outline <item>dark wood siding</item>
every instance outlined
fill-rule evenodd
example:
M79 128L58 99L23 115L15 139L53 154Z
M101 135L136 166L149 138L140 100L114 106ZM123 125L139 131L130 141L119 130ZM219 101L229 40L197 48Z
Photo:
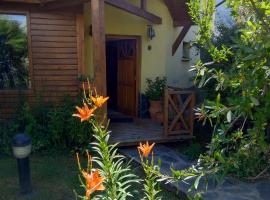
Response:
M78 84L78 75L82 73L83 66L83 17L79 14L55 13L49 12L51 13L29 11L28 13L29 45L30 49L29 54L31 66L31 83L32 87L27 91L0 91L0 120L10 117L16 110L21 100L26 99L31 105L40 96L44 101L56 103L60 101L64 96L68 95L75 98L78 94L79 89Z

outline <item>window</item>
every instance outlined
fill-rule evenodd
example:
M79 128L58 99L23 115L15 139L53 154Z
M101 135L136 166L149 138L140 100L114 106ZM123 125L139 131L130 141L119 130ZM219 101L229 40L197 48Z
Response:
M11 14L0 14L0 90L21 89L28 89L30 84L29 67L28 43L27 24L27 15Z

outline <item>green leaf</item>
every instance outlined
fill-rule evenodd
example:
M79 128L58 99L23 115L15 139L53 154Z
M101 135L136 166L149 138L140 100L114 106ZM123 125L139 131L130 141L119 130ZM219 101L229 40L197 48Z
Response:
M232 114L231 109L227 114L227 121L230 123L232 119Z
M260 104L258 100L254 97L250 97L251 100L254 105L257 106Z
M194 187L197 191L200 181L200 180L202 177L202 175L201 175L197 177L194 183Z

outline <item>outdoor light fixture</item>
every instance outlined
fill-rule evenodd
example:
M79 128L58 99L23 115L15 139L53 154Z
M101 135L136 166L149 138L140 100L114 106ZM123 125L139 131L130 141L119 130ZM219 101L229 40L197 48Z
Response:
M183 42L183 52L182 61L190 61L190 51L191 47L190 42Z
M152 40L156 35L155 31L152 25L148 25L147 28L147 35L150 40Z
M28 136L24 134L19 134L15 135L12 141L12 145L13 153L16 159L17 159L19 178L20 188L21 194L26 195L26 194L30 194L32 190L31 186L30 173L29 160L29 156L31 152L31 138Z

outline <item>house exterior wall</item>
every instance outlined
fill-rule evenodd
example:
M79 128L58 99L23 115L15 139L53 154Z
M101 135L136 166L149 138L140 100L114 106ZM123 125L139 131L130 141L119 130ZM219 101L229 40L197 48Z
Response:
M196 61L195 48L191 50L192 60L188 62L181 62L182 54L182 43L180 46L174 56L172 56L172 45L183 27L173 27L173 21L168 9L162 0L150 0L147 7L148 11L154 13L162 18L162 25L153 25L157 36L152 40L148 39L147 34L147 25L151 24L144 19L113 7L109 5L105 5L105 19L106 35L122 35L141 36L141 58L140 62L141 68L140 92L144 92L146 87L145 78L154 78L157 76L166 76L168 79L168 84L172 86L185 88L191 86L189 67ZM86 4L84 8L85 30L85 62L86 70L89 75L93 75L92 38L89 34L89 28L91 24L91 9L89 4ZM192 27L184 39L184 41L190 41L194 40L196 29L195 25ZM139 5L140 0L129 0L136 5ZM152 49L148 50L148 45L151 45Z
M83 31L83 17L81 14L56 12L44 12L20 9L15 11L24 14L28 15L29 45L30 73L31 81L31 87L27 90L0 90L0 120L2 119L9 118L16 111L22 100L26 100L31 104L35 102L38 97L47 102L52 102L56 103L63 99L64 96L68 95L75 98L78 94L79 90L78 85L78 76L81 72L83 56L81 49L83 49L83 34L79 34ZM14 10L6 9L0 6L0 12L11 13L15 12Z

